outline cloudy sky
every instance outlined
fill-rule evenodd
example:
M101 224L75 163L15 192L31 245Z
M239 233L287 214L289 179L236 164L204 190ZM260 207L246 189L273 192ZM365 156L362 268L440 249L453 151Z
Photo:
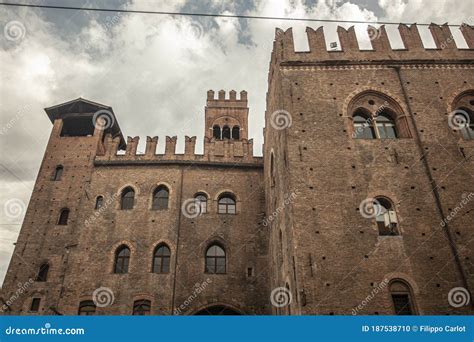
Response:
M184 151L184 135L198 136L198 152L202 151L205 96L208 89L247 90L249 95L250 119L249 135L254 138L256 154L261 155L262 134L268 66L275 28L293 27L297 50L306 50L305 26L319 27L317 23L174 16L18 8L0 6L0 202L0 284L4 277L23 218L52 126L42 108L82 97L113 107L125 136L142 136L139 150L143 152L145 136L156 136L178 135L178 152ZM254 1L186 0L161 1L155 0L10 0L6 2L161 11L215 13L327 19L430 23L474 23L473 2L464 0L319 0L258 0ZM362 47L371 48L363 25L355 25ZM326 24L325 28L327 43L337 41L335 24ZM393 47L403 47L395 27L387 27ZM426 29L420 28L425 47L435 46ZM466 46L458 31L453 29L454 40L461 46ZM164 146L159 146L158 152L164 151Z

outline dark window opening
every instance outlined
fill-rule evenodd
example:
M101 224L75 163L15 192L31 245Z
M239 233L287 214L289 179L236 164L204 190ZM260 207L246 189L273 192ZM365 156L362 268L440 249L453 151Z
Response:
M46 282L49 270L49 266L48 263L45 263L40 266L38 273L36 277L36 281L41 282Z
M32 312L38 312L40 307L41 299L42 298L33 298L31 303L30 310Z
M205 269L205 273L220 274L226 274L226 255L224 249L218 245L214 245L210 246L206 252Z
M89 300L85 301L80 302L80 303L78 311L78 315L83 315L85 316L94 315L96 311L96 306L94 302Z
M96 199L95 208L96 210L102 208L103 204L103 198L102 196L98 196Z
M398 280L399 281L393 281L390 285L390 291L394 309L396 315L414 315L413 303L411 297L411 290L408 284L402 281Z
M225 125L222 130L222 139L230 139L231 137L231 131L229 126Z
M57 225L67 225L68 223L69 209L66 208L61 210L60 214Z
M170 263L170 255L171 257L170 249L165 245L159 245L155 250L153 260L153 273L169 273Z
M155 190L153 194L152 209L155 210L161 210L168 209L169 196L169 192L167 188L164 186L160 186L155 189Z
M53 179L54 181L58 181L62 179L61 178L63 173L63 166L60 165L56 167L55 172Z
M236 140L240 140L240 127L238 126L234 126L232 129L232 139Z
M119 274L129 273L128 272L130 257L130 250L127 246L122 246L117 249L117 251L115 256L114 269L114 273Z
M93 135L95 127L93 121L93 116L73 116L75 117L63 118L63 124L62 129L60 135L62 137L89 136Z
M220 126L216 125L214 125L213 128L213 137L216 139L221 139L221 130Z
M130 187L126 187L122 192L121 199L121 209L124 210L128 210L133 209L134 205L134 198L135 194L134 190Z
M149 315L151 310L151 302L148 300L138 300L134 302L133 311L133 315Z

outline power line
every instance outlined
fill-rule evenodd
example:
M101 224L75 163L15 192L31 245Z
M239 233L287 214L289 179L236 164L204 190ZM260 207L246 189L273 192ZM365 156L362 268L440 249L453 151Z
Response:
M47 9L70 10L77 10L101 12L114 12L123 13L146 14L162 15L181 16L212 17L243 19L275 20L290 21L322 22L325 23L340 23L363 24L394 25L404 24L409 25L414 24L412 23L377 21L345 20L324 19L308 18L275 17L271 16L240 15L205 13L178 12L158 11L133 10L102 8L78 7L59 6L47 5L24 4L10 3L0 3L0 5L6 6L23 7ZM418 26L427 26L432 25L429 23L417 23ZM461 24L448 24L448 26L458 27L463 25Z

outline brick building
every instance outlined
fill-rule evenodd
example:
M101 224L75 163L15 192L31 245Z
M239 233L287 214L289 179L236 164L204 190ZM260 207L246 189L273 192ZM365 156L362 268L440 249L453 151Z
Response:
M253 142L248 137L247 93L208 91L205 112L204 154L194 154L196 137L186 137L184 154L175 154L176 137L166 137L164 154L155 154L159 137L147 137L145 154L137 154L138 136L125 141L112 108L82 99L44 109L54 125L2 291L3 311L16 314L468 314L473 312L473 305L464 300L474 288L473 241L474 175L474 99L473 70L474 28L466 25L461 28L469 49L457 49L447 25L430 27L437 49L424 49L416 25L398 27L405 49L392 50L384 28L369 28L373 50L360 51L353 29L337 28L341 50L327 51L323 30L307 29L310 52L295 52L291 30L277 30L269 70L263 158L253 156Z

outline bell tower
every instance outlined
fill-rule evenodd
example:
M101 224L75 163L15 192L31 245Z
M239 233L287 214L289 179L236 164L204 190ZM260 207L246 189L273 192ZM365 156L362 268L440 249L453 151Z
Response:
M218 98L215 100L215 93L212 89L207 92L207 100L205 110L205 137L209 139L220 140L229 140L240 141L244 139L248 140L248 116L249 110L247 104L247 92L244 90L240 92L240 97L238 100L234 89L229 92L229 98L226 98L226 93L223 89L218 92Z

